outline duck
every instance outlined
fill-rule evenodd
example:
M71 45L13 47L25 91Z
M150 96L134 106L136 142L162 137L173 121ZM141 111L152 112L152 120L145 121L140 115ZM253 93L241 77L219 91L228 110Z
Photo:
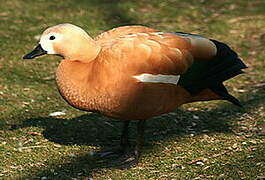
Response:
M224 85L223 82L242 73L246 66L234 50L224 43L195 34L179 32L164 32L141 25L121 26L104 32L93 38L84 30L78 26L66 23L53 26L46 29L41 36L38 46L22 58L31 59L47 54L63 57L55 73L57 87L63 99L70 105L80 110L98 113L112 118L119 119L123 124L120 140L119 150L114 152L125 153L131 145L128 139L129 123L134 120L138 120L136 143L133 153L136 160L138 160L144 143L145 120L173 111L183 104L200 101L225 100L241 107L240 101L230 94Z

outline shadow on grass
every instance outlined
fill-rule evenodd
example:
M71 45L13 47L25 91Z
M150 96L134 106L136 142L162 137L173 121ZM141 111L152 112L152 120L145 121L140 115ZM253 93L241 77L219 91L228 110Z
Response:
M172 113L153 118L147 121L147 125L145 137L146 139L146 147L151 148L154 146L156 141L165 142L170 139L192 133L196 135L214 133L218 132L223 133L233 133L231 129L231 123L238 121L242 114L250 112L265 101L264 89L260 89L254 93L242 96L241 99L251 99L244 102L245 108L238 108L229 104L225 104L211 110L186 112L181 110L177 110ZM32 118L25 121L22 127L35 126L44 128L43 135L50 141L65 145L89 145L98 147L101 149L109 149L115 145L118 145L119 137L121 129L121 125L120 121L110 119L97 114L87 114L71 119L49 118ZM39 169L38 173L33 176L40 177L44 176L58 179L66 177L77 177L80 172L90 178L92 172L98 171L103 168L110 168L108 165L110 160L95 157L89 153L70 159L68 163L64 163L52 164L43 169ZM135 140L135 122L132 122L130 128L130 139ZM61 172L55 176L49 169L55 166L54 172ZM200 117L200 119L194 119L194 114ZM143 154L146 153L144 149ZM196 124L194 127L194 121Z

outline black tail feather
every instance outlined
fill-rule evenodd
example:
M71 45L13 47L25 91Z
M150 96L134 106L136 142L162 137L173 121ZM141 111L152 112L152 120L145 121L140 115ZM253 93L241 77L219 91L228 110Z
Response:
M192 66L185 74L181 75L180 79L179 84L187 90L192 94L196 94L206 88L210 89L220 96L238 106L243 107L236 98L230 95L223 84L223 82L240 74L244 72L241 70L247 68L247 67L238 56L230 47L223 43L219 42L215 40L210 40L215 44L217 48L217 53L215 57L209 61L195 60Z
M240 103L238 99L237 99L233 96L229 94L229 93L223 84L218 84L212 87L210 87L211 90L217 94L222 97L226 100L227 100L235 105L240 106L238 107L243 107Z
M231 78L243 72L242 69L247 68L247 67L238 56L230 47L223 43L219 42L215 40L210 40L216 45L217 49L217 54L213 60L209 61L209 65L208 65L210 68L204 76L209 82L218 82L216 81L222 82Z

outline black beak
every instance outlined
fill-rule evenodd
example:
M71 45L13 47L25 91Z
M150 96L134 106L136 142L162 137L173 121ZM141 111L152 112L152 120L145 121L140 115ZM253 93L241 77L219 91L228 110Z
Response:
M40 56L48 53L46 52L48 51L46 51L42 48L40 44L33 50L33 51L27 54L22 58L25 59L32 59L38 56Z

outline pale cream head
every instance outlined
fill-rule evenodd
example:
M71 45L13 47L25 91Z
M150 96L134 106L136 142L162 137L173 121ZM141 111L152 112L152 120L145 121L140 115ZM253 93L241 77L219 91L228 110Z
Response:
M49 28L44 31L40 39L40 44L43 49L44 50L49 54L54 54L62 56L64 59L75 60L90 60L88 61L95 59L98 54L100 50L100 46L81 28L77 26L70 24L60 24Z

